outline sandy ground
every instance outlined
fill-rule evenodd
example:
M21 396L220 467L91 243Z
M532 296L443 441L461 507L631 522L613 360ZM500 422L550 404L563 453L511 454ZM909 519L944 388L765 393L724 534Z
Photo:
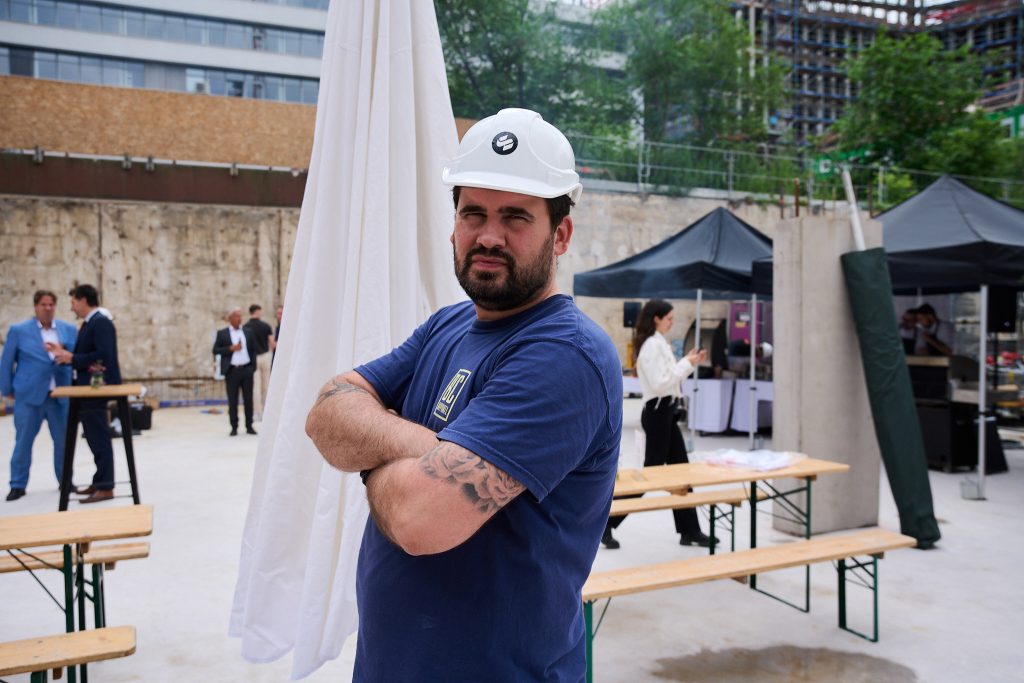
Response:
M891 552L880 564L881 642L874 644L837 629L836 573L825 565L812 568L812 611L805 615L730 580L615 599L595 640L595 681L640 683L666 681L705 683L808 681L879 682L1024 681L1024 586L1024 528L1020 523L1024 485L1024 450L1007 451L1011 472L988 478L988 501L963 501L958 490L962 474L930 474L943 538L936 550ZM139 636L135 656L90 666L91 679L113 682L288 681L290 658L259 666L241 660L239 644L226 633L258 436L228 437L227 417L195 407L155 411L152 429L135 438L142 501L155 505L155 527L149 559L125 562L107 574L109 623L135 625ZM594 567L604 569L689 557L703 551L677 546L669 512L633 514L618 531L621 550L600 550ZM63 615L27 573L0 575L0 641L61 632ZM28 496L14 503L0 503L0 516L55 511L59 500L50 462L51 445L44 432L37 440ZM350 679L354 649L351 637L339 658L305 680L337 682ZM803 569L764 575L762 586L795 598L802 594ZM864 629L870 628L870 594L862 588L851 593L851 620ZM880 524L898 530L896 511L882 475ZM13 444L13 420L0 417L0 454L7 458ZM640 402L627 400L625 444L631 446ZM745 447L744 438L705 437L700 448ZM77 482L88 481L92 469L83 441L76 464ZM761 523L763 542L784 542L791 538L770 530L766 520ZM51 590L60 590L59 575L51 573L42 577ZM122 452L116 445L118 478L126 478ZM623 464L636 465L629 447ZM104 505L125 505L130 499L120 498ZM749 528L742 512L739 529Z

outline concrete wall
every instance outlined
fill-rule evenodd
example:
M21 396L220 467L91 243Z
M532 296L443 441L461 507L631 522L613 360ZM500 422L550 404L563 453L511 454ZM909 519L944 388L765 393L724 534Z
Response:
M77 283L92 283L101 290L102 304L113 312L119 335L119 356L125 378L191 377L212 375L212 331L225 325L220 319L226 306L259 303L271 325L277 304L282 301L299 211L291 209L83 200L60 200L0 195L0 326L4 340L9 324L32 316L32 293L39 288L57 292L59 317L73 322L66 291Z
M854 250L849 221L843 216L781 221L774 242L774 308L776 336L774 370L773 449L792 451L851 465L849 473L824 476L813 483L812 530L817 533L877 524L879 483L880 456L869 405L859 347L839 258L840 254ZM881 223L863 218L867 248L882 245ZM802 535L803 527L776 519L775 528ZM798 485L794 480L780 483L787 490Z
M31 293L38 288L52 289L61 295L60 316L72 319L63 296L74 283L88 282L99 286L105 306L115 312L120 332L122 365L128 377L181 377L207 374L210 368L209 333L221 324L219 317L225 305L261 303L268 318L283 299L299 209L130 201L66 199L0 195L0 336L10 323L31 316ZM570 250L559 262L558 281L562 292L571 293L574 273L611 263L655 245L718 206L728 205L723 198L712 196L684 198L623 193L586 191L575 213L575 231ZM629 331L622 327L622 300L580 298L580 307L612 334L624 362ZM741 203L730 208L741 218L773 237L780 219L780 208ZM677 302L675 337L682 337L694 317L694 301ZM725 317L728 303L706 301L701 312L704 319Z

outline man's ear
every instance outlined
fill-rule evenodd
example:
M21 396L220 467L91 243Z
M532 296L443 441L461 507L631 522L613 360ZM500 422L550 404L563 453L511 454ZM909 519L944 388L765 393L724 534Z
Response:
M573 233L574 228L571 216L566 215L555 229L554 244L554 252L556 256L561 256L567 252Z

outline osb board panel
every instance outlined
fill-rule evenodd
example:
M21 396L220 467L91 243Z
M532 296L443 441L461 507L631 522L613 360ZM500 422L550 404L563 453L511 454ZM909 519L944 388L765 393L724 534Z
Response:
M0 148L39 148L55 151L105 155L149 156L184 161L220 162L306 168L309 162L315 122L315 106L254 100L80 84L10 76L0 77Z
M316 106L217 96L207 96L138 89L88 85L11 76L0 76L0 148L17 148L104 155L128 155L190 161L218 162L308 168L315 124ZM460 139L473 120L455 119Z

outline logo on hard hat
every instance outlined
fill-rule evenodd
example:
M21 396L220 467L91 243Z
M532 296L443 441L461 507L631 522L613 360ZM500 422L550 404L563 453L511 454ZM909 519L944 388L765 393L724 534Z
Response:
M493 151L500 155L506 155L510 154L516 150L518 146L518 140L514 133L508 132L501 132L494 137L492 141L492 147Z

